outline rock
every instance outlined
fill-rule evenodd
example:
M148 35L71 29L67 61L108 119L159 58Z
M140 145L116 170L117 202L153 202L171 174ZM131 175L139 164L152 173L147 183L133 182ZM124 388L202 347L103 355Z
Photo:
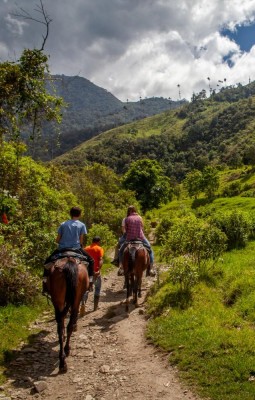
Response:
M47 383L44 381L37 381L35 382L34 383L34 387L37 393L40 393L47 389L48 387Z
M109 373L110 371L110 366L108 365L102 365L99 369L100 372L103 373Z
M34 348L30 347L25 348L23 349L23 353L37 353L38 350Z

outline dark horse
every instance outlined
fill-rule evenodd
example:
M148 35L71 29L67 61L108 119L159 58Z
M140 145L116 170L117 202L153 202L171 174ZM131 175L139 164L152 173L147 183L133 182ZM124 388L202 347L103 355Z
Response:
M125 279L125 285L127 290L126 303L126 310L128 313L129 307L129 297L133 294L133 302L135 305L135 307L138 307L138 297L141 297L141 288L143 272L148 268L150 264L150 260L148 251L141 241L136 240L128 242L128 243L123 253L123 267Z
M86 263L74 257L65 257L54 262L49 272L48 283L49 291L55 311L55 317L57 324L57 329L60 347L59 356L59 372L62 373L67 371L67 365L65 359L70 354L70 339L72 332L76 330L76 327L80 302L84 294L89 289L89 280ZM70 309L70 315L69 322L67 326L67 336L65 342L65 317Z

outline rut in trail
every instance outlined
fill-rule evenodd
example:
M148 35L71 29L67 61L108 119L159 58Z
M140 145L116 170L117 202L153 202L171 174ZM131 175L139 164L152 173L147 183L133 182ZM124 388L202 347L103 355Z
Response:
M11 363L7 371L8 381L1 389L0 398L15 399L80 400L111 400L115 399L128 400L199 400L196 396L180 384L175 369L169 366L168 357L148 343L145 338L146 320L144 314L144 304L146 292L153 282L154 278L143 278L142 297L139 301L140 306L136 310L131 304L129 315L125 311L125 306L124 302L126 294L123 288L123 277L118 277L115 269L103 281L102 294L98 310L93 313L93 295L90 294L85 316L79 319L77 332L72 335L71 342L71 353L67 360L68 372L62 375L58 374L58 352L59 348L55 322L53 315L53 307L49 306L49 312L45 312L41 319L37 321L33 327L39 330L32 345L22 347L17 353L17 359Z

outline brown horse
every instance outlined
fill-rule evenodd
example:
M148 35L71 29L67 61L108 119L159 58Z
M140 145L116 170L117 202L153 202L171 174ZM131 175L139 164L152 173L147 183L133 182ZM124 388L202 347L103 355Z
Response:
M52 266L49 273L48 282L49 291L55 311L55 317L57 324L57 329L60 347L59 356L59 372L63 373L67 371L67 365L65 359L70 354L70 340L72 333L76 328L80 302L84 294L89 289L89 280L86 263L82 262L77 258L68 256L57 260ZM65 320L67 313L70 309L70 315L69 322L67 326L67 337L65 343Z
M148 268L150 264L150 260L148 250L144 246L142 242L137 240L138 241L130 241L127 245L123 253L123 267L125 279L125 285L127 290L126 301L126 310L128 313L129 307L129 297L133 294L133 302L135 305L135 307L138 307L138 297L141 297L141 288L143 272Z

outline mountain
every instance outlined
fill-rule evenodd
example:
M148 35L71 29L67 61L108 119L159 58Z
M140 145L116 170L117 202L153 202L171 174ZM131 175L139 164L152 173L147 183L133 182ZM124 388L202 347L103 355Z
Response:
M127 170L131 162L144 157L158 160L164 169L167 175L179 181L183 179L187 173L193 169L201 169L208 164L219 165L226 165L234 167L244 164L255 164L255 81L246 86L223 88L219 93L213 93L209 98L205 98L203 91L193 96L193 101L176 110L169 110L151 117L109 130L85 142L74 149L55 159L54 162L67 168L80 167L89 163L96 162L102 163L110 167L118 173L122 174Z
M106 90L94 84L85 78L77 76L53 75L48 86L49 92L62 97L67 105L63 112L63 119L57 131L55 126L47 123L43 130L41 143L38 143L36 153L37 157L46 160L58 155L62 154L67 151L102 132L121 125L153 115L157 114L163 111L176 108L185 102L185 100L177 101L161 98L156 98L141 99L137 102L122 102ZM50 154L44 152L44 147L51 148Z

